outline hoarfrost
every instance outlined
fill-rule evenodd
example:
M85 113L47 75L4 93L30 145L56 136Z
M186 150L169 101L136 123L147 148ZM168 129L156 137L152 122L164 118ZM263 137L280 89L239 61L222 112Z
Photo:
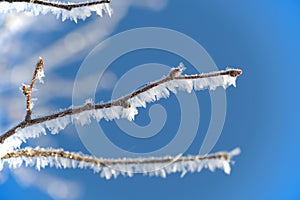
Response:
M41 134L46 135L46 131L43 125L42 124L38 124L36 125L24 128L20 129L22 128L17 129L15 134L6 139L1 145L0 152L0 157L4 155L8 152L10 152L17 148L20 148L21 144L26 142L27 139L32 138L38 138Z
M98 109L96 110L91 108L87 110L74 114L62 116L58 116L54 119L46 121L40 124L31 125L15 131L17 132L5 140L0 149L0 156L20 147L21 144L30 138L38 138L41 134L46 135L46 128L53 134L56 134L65 128L69 123L75 123L83 126L90 124L92 118L96 119L98 122L102 119L109 121L114 119L125 118L131 121L138 113L138 107L144 107L145 109L147 103L157 101L162 98L167 98L170 96L170 92L176 93L179 89L190 93L192 89L197 90L209 89L213 90L218 87L222 87L225 89L231 85L235 86L236 77L233 77L229 75L219 75L214 77L193 79L176 79L176 76L181 73L184 64L180 64L178 73L177 75L173 74L173 79L159 85L139 94L128 100L124 103L130 105L129 108L120 106L113 106L108 108ZM208 163L201 163L201 168L199 164L197 171L200 170L204 167L214 171L216 164ZM223 167L226 173L230 173L230 167L225 163L216 163ZM89 98L83 107L86 106L92 106L94 103ZM167 170L177 170L181 169L180 166L175 165L174 168ZM197 167L189 165L190 171L194 171ZM38 77L43 78L42 74Z
M137 173L150 176L156 176L164 178L169 174L181 172L180 177L184 177L188 173L200 172L204 168L206 168L213 172L216 169L222 169L226 174L230 174L231 169L230 165L232 156L236 155L240 152L239 147L230 152L223 152L211 155L225 154L229 156L229 160L224 157L213 157L213 156L204 158L200 156L172 157L139 158L129 159L131 158L115 159L109 159L97 158L92 156L84 155L81 153L72 153L76 157L80 157L79 160L64 158L66 157L48 156L28 156L13 157L0 160L0 171L2 170L5 164L7 164L9 168L18 168L23 165L28 166L34 166L38 171L48 166L59 168L77 168L84 169L88 168L93 170L96 173L100 173L100 177L107 179L115 178L119 175L127 176L131 177ZM36 147L38 148L25 148L24 150L30 151L35 150L39 150L47 152L56 152L63 151L62 149L47 149ZM67 154L71 152L64 151Z
M71 117L69 116L63 116L65 117L61 117L47 121L43 123L48 130L53 134L57 134L60 131L64 129L65 129L65 128L71 121Z
M0 2L0 13L2 13L23 12L30 13L35 16L42 14L42 15L46 15L47 13L51 13L57 16L58 19L61 16L62 21L69 19L77 23L78 18L79 19L84 20L92 15L92 13L96 13L98 15L102 17L104 12L108 14L111 18L112 12L113 14L112 8L111 8L109 3L100 4L82 7L74 8L71 11L59 8L48 6L24 2L11 2L13 3L5 2Z
M43 79L45 76L44 70L42 67L39 71L38 69L37 78L39 81L39 82L43 84L44 83Z

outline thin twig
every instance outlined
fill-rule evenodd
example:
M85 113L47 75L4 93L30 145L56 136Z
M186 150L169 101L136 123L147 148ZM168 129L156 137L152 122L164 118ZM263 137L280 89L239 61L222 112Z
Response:
M3 1L11 3L16 2L23 2L37 4L54 7L64 9L70 11L74 8L83 7L100 4L109 3L110 3L110 0L105 0L95 1L79 3L68 3L52 2L40 0L1 0L0 2Z
M23 85L22 89L23 93L26 97L26 110L27 112L25 117L25 121L30 121L32 112L31 98L31 94L36 80L38 77L38 75L44 67L44 62L42 58L40 58L40 59L36 65L36 67L32 78L31 83L29 86Z
M76 108L70 108L66 110L53 114L33 119L23 121L0 136L0 144L2 143L9 137L16 133L16 129L23 128L30 126L54 119L66 116L71 115L77 114L85 111L102 109L117 106L121 106L127 108L131 106L126 102L134 97L147 91L155 87L164 83L172 80L193 79L209 78L212 77L227 75L234 77L236 77L242 74L242 70L235 69L231 69L219 72L208 73L196 75L174 76L174 72L182 69L176 68L170 72L169 76L166 77L148 85L140 89L135 91L128 95L107 103L93 104L87 104L83 106Z

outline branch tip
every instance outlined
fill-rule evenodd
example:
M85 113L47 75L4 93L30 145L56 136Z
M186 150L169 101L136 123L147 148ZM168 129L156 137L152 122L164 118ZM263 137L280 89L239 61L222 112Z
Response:
M39 61L37 62L36 67L37 70L42 70L40 69L44 68L44 61L42 57L39 57Z
M236 70L231 70L230 69L229 74L231 77L235 77L239 76L244 72L242 70L238 69Z

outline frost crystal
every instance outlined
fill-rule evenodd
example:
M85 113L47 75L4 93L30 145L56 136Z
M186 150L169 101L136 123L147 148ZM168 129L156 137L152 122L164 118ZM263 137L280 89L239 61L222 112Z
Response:
M11 2L13 3L5 2L0 2L0 13L4 13L21 12L25 12L30 13L36 16L41 14L44 15L48 13L51 13L57 16L58 19L61 15L62 21L64 21L68 19L72 20L77 23L77 20L80 19L84 20L88 17L92 15L93 12L102 17L104 12L111 16L113 11L112 10L109 3L106 3L88 6L82 7L73 8L71 11L59 8L48 6L24 2Z
M39 82L43 84L44 83L43 78L45 77L44 70L42 67L39 71L38 69L37 78L39 81Z
M69 116L66 116L62 117L51 120L44 122L45 127L50 131L51 131L52 134L56 134L60 131L64 129L65 129L65 128L71 121L70 117Z

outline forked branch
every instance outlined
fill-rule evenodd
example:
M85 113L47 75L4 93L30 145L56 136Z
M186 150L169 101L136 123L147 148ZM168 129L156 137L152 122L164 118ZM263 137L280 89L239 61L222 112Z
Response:
M137 113L137 107L145 107L146 103L158 100L163 97L168 97L171 91L175 93L177 89L183 89L190 93L192 89L199 90L208 88L213 89L220 86L227 87L230 85L235 85L235 77L242 75L242 70L236 69L228 69L224 71L192 75L181 75L183 68L183 64L180 64L178 68L173 68L167 76L127 95L111 102L95 104L90 101L81 107L72 108L53 114L33 119L31 119L32 108L31 95L36 79L41 80L43 76L44 61L40 59L37 64L30 85L21 87L26 98L26 115L23 121L0 136L0 172L6 162L10 168L20 167L24 164L26 166L34 166L39 170L47 166L61 168L89 168L94 170L94 172L101 172L100 176L110 180L111 176L116 177L120 174L130 176L134 173L141 173L152 176L153 175L165 177L168 173L181 172L181 177L187 172L199 172L204 168L208 168L212 171L217 168L223 169L226 174L230 174L230 165L232 157L239 154L240 150L236 149L230 152L222 152L208 155L186 156L179 155L174 157L140 158L104 159L86 155L79 153L69 152L62 149L55 149L31 148L19 149L21 144L30 138L39 137L40 132L46 134L45 127L53 133L58 133L54 129L62 130L70 120L67 116L73 116L72 119L79 120L80 123L84 124L90 119L91 115L99 121L101 118L112 119L122 116L132 120ZM120 113L110 116L103 114L107 111ZM55 125L51 129L53 121ZM83 114L81 119L79 114Z
M43 69L44 67L44 62L42 58L40 58L37 64L32 78L31 83L29 86L23 85L22 87L22 91L23 93L26 97L26 109L27 113L26 114L25 121L27 122L31 120L32 108L33 107L31 101L31 94L33 90L36 79L39 79L41 83L42 81L42 79L41 79L44 75Z
M225 76L236 77L242 74L242 70L236 69L230 69L223 71L193 75L179 75L184 68L180 66L181 67L173 68L168 76L152 83L148 85L125 96L113 101L106 103L93 104L89 103L77 108L70 108L66 110L53 114L33 119L26 117L24 121L23 121L0 136L0 143L4 143L7 138L15 134L17 130L21 128L25 128L30 126L66 116L78 114L84 112L84 111L97 110L114 107L116 106L120 106L124 108L130 108L131 106L129 102L131 100L137 96L146 92L158 86L171 81L182 80L192 80L208 78L212 78L221 76ZM41 63L43 63L41 59L37 66ZM27 113L30 117L31 109L29 114Z

